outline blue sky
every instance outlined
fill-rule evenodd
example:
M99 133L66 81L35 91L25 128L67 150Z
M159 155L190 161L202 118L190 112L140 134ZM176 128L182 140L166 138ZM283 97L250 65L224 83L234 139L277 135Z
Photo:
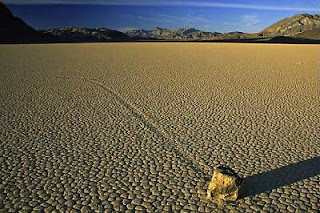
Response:
M3 0L15 15L22 18L30 25L38 29L44 29L56 27L76 26L87 27L106 27L119 30L134 29L149 29L157 26L166 28L189 27L193 27L201 30L210 31L227 32L232 31L257 32L277 21L283 18L291 16L298 13L303 13L320 14L320 0L229 0L170 0L94 0Z

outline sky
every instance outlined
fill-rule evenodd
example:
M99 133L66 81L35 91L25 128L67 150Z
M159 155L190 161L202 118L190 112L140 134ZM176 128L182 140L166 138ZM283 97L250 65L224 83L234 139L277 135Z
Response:
M2 0L15 15L19 17L36 29L46 29L58 27L67 27L71 26L88 27L105 27L122 31L133 29L150 29L156 27L171 28L190 27L206 31L229 32L233 31L252 32L257 32L279 20L300 13L320 14L320 0L212 0L117 0Z

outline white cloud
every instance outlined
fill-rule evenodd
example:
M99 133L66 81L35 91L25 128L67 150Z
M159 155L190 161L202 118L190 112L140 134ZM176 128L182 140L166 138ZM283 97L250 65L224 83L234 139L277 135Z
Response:
M9 4L91 4L114 5L138 5L163 6L167 5L174 6L183 6L206 7L211 7L234 8L244 9L265 10L291 11L315 12L320 12L320 8L314 7L316 8L308 7L283 7L264 5L240 4L223 3L219 2L197 1L188 1L174 0L170 1L166 0L163 1L159 0L158 1L152 0L3 0L4 3Z
M170 1L166 0L163 1L159 0L158 1L152 0L3 0L4 3L9 4L91 4L114 5L139 5L162 6L168 5L173 6L188 6L209 7L232 8L248 9L263 10L288 11L292 11L315 12L320 12L320 8L316 8L309 7L311 8L299 7L283 7L264 5L241 4L223 3L219 2L197 1L188 1L174 0Z
M188 22L191 23L208 23L211 21L203 17L196 15L195 15L177 16L161 14L150 14L150 16L154 16L156 18L161 18L161 20L166 19L169 21L175 20L182 21L188 23Z
M255 26L259 23L261 22L258 18L258 16L256 15L245 15L240 17L242 18L241 19L243 23L247 26Z
M124 27L120 28L117 28L118 31L125 32L131 30L136 30L139 28L133 27Z

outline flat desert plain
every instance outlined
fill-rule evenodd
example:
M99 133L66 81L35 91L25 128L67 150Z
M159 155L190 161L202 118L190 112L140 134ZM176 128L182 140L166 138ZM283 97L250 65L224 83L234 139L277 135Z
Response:
M320 144L319 131L320 127L319 104L319 45L207 43L99 43L95 44L60 44L0 45L0 206L1 212L39 212L80 212L231 212L317 212L320 208ZM229 166L245 179L242 195L236 202L219 205L203 198L214 168L219 165Z

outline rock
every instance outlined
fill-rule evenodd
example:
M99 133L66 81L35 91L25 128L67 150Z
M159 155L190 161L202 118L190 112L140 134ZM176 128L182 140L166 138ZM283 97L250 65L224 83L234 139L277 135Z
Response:
M235 201L238 197L238 193L243 181L243 179L238 176L233 170L227 167L222 166L218 166L220 167L215 168L211 182L209 184L207 192L207 198L210 199L213 197L218 203L218 204L224 201Z
M131 203L135 205L141 205L143 203L143 199L137 198L133 200L132 201Z

